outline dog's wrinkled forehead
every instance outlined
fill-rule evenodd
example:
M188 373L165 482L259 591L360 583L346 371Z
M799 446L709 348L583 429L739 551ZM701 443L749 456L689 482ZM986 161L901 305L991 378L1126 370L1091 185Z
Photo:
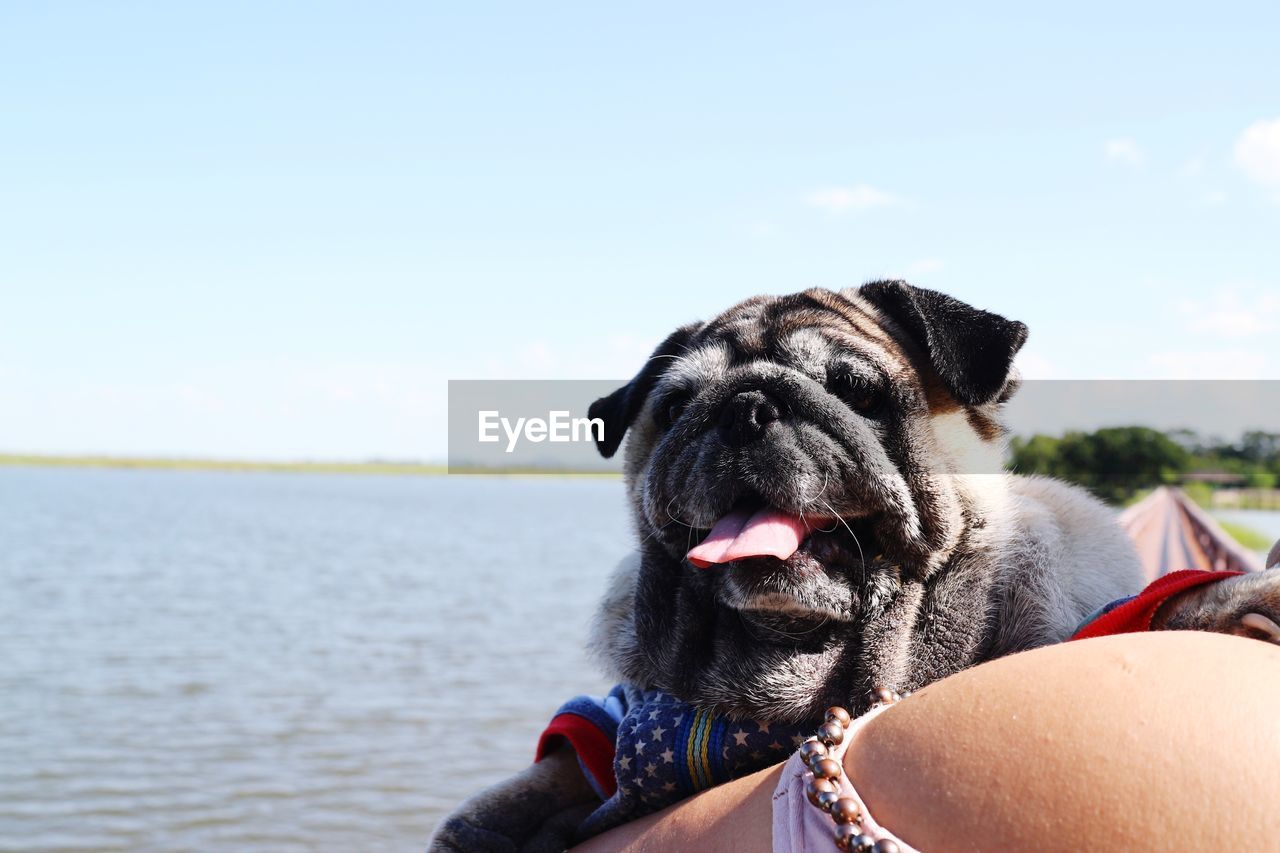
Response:
M719 390L728 393L736 381L795 384L794 370L821 384L856 390L865 385L874 394L887 390L921 392L931 411L940 412L1004 402L1017 386L1012 360L1026 339L1026 325L973 307L951 297L899 281L878 281L838 292L816 288L786 296L748 299L708 323L692 322L678 328L663 340L633 380L590 405L588 415L605 423L604 435L596 440L601 454L608 459L619 449L624 435L645 408L664 401L654 390L685 396L718 380ZM681 401L677 399L666 411L679 411Z
M857 318L828 309L789 306L785 300L759 297L734 307L706 325L672 364L660 384L665 387L691 388L710 383L723 376L733 367L764 362L778 364L800 371L821 383L832 364L839 363L852 372L873 373L875 365L890 366L903 361L899 348L869 316Z

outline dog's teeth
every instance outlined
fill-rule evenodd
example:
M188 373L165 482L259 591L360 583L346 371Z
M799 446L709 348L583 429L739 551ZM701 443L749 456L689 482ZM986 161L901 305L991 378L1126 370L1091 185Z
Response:
M1280 625L1265 615L1251 612L1244 615L1241 619L1241 624L1247 628L1266 634L1271 642L1280 643Z

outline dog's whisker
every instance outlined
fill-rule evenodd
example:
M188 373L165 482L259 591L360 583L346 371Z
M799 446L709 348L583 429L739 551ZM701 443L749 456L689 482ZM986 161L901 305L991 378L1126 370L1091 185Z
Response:
M679 518L671 512L671 507L679 496L674 494L664 509L664 512L671 521L687 527L693 527Z
M817 494L811 499L807 498L803 500L801 509L799 515L801 522L805 524L805 510L819 498L825 491L828 480L828 473L824 469L823 476L823 482Z
M843 525L850 535L858 549L860 558L860 564L862 568L862 582L865 586L866 580L866 560L865 553L859 540L852 528L844 518L836 514L834 508L829 504L823 501L824 506L835 516L841 525Z
M813 498L805 499L805 508L813 504L820 503L824 506L830 516L834 519L830 527L813 527L814 531L822 533L831 533L840 528L842 520L829 503L820 500L830 481L829 471L824 471L824 477L822 486ZM804 509L800 514L801 519L804 520Z
M673 520L657 526L638 543L639 545L643 545L650 539L656 536L672 524L677 522Z
M804 498L803 501L804 506L806 507L818 501L826 490L829 480L829 472L825 470L823 472L823 483L816 495L812 498Z
M670 359L676 363L685 362L689 361L689 357L684 355L676 354L659 354L650 357L646 362L652 362L661 359Z

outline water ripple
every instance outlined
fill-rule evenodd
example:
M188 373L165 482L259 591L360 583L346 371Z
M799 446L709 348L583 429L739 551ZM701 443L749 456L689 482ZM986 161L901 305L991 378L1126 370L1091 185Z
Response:
M513 772L529 762L536 732L557 704L572 693L604 688L581 649L590 609L608 571L629 542L620 486L611 482L24 469L0 471L0 696L0 850L418 850L438 817L462 797L490 782L470 773L478 732L491 744L501 770Z

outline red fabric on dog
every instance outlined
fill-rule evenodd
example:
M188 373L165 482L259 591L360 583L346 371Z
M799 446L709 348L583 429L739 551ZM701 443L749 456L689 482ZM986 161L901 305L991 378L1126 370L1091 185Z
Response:
M597 789L604 794L605 799L612 796L618 787L614 771L615 740L585 717L570 713L561 713L554 718L540 736L535 758L536 763L560 743L560 738L567 740L577 755L580 763L595 781Z
M1074 640L1150 630L1152 620L1159 607L1171 596L1204 584L1212 583L1244 573L1236 571L1183 570L1164 575L1152 582L1136 596L1103 613L1081 627L1070 639Z

